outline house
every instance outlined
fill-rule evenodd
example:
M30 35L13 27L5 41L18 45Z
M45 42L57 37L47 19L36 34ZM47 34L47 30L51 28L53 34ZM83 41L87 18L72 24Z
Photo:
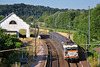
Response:
M25 22L19 17L14 13L13 12L7 16L2 20L0 22L0 26L1 28L6 30L7 34L17 34L18 38L19 36L19 30L24 29L26 30L26 37L30 37L30 25L29 25Z

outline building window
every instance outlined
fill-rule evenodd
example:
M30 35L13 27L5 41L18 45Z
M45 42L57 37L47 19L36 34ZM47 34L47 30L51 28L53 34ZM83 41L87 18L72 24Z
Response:
M9 24L18 24L13 20L11 21L10 22Z

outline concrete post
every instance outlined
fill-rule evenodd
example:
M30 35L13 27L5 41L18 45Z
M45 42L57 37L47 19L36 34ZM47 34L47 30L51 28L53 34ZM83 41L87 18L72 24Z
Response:
M26 32L26 37L30 37L30 29L27 29Z
M19 31L17 31L17 35L19 38Z
M99 52L98 54L98 67L99 67Z

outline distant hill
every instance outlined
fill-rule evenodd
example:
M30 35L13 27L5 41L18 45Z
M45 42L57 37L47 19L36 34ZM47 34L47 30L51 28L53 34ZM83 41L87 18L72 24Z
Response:
M23 19L24 19L24 20L30 16L33 16L34 18L35 19L40 17L41 15L42 17L43 12L47 12L51 14L53 14L58 11L63 11L64 12L69 10L67 9L63 9L53 8L41 6L28 5L23 3L19 4L7 5L0 5L0 15L4 15L9 14L12 12L14 12L15 13Z

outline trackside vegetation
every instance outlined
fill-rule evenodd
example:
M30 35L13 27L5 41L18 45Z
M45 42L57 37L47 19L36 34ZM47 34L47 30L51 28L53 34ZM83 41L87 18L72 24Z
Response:
M20 48L24 46L24 44L20 41L22 40L20 40L15 36L17 35L10 35L5 33L5 30L4 30L0 28L0 51L5 50L17 48ZM19 61L21 57L21 52L19 51L8 51L6 52L0 52L0 66L12 67L11 66L11 64L15 64L15 62L20 62ZM17 63L19 64L21 63ZM24 53L25 53L25 52L24 51Z

